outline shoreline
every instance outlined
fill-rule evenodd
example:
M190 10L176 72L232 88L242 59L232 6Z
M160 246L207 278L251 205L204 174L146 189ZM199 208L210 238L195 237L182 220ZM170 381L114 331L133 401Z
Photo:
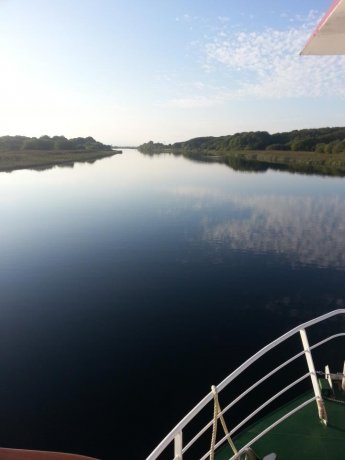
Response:
M0 172L8 172L25 169L40 169L51 168L55 166L72 165L78 162L91 162L118 154L123 152L118 150L106 151L67 151L52 151L26 150L24 151L0 151Z
M192 160L199 161L211 161L226 164L235 170L264 172L269 169L273 169L295 173L310 174L315 174L327 176L336 176L341 177L345 176L345 152L339 153L324 153L300 151L272 150L218 150L165 148L167 149L158 149L150 152L138 149L143 153L150 155L169 153L175 155L181 155Z

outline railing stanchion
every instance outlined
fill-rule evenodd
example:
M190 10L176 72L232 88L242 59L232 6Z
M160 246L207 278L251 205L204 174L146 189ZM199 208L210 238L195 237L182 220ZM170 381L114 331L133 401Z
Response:
M304 403L276 422L270 428L265 430L252 441L247 447L257 439L261 438L264 434L310 402L316 399L319 416L322 421L327 423L327 416L324 403L319 386L311 352L314 349L336 338L345 337L345 332L339 333L322 340L310 347L306 333L306 329L330 318L339 315L345 315L345 309L338 309L322 315L297 326L276 339L261 349L225 378L217 387L218 393L220 392L236 379L248 368L264 355L299 332L303 346L303 350L277 367L266 375L250 386L240 395L228 404L222 411L223 414L256 387L261 384L278 371L299 357L305 355L308 367L308 374L300 379L310 375L314 392L313 398ZM212 425L212 421L208 423L183 447L183 440L182 431L213 399L212 392L209 392L171 431L150 454L146 460L156 460L169 447L174 443L174 460L183 460L183 456L189 449ZM257 412L266 406L266 405L285 391L290 388L291 383L289 386L279 392L258 408L253 411L252 414ZM345 376L342 383L345 390ZM345 362L343 374L345 375ZM227 438L220 440L223 442Z
M174 460L183 460L183 452L182 454L183 448L183 435L182 431L181 431L177 433L174 438Z
M327 425L327 415L324 402L321 393L320 387L318 381L314 364L311 352L307 335L305 329L301 329L300 334L303 346L308 367L311 379L314 392L316 399L319 417Z

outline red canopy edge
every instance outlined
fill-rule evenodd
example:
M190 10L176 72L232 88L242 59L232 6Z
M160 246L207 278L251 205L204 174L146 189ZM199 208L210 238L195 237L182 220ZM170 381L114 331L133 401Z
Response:
M331 5L319 22L316 27L314 31L308 40L306 44L300 54L303 54L306 49L311 42L320 31L326 23L330 18L337 8L341 3L344 0L333 0L332 4Z

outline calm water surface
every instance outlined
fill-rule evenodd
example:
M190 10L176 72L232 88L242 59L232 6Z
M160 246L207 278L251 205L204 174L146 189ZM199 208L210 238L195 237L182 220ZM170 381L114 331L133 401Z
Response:
M78 452L109 460L118 458L143 459L162 437L208 390L211 383L218 383L237 365L278 334L307 319L345 304L345 179L301 175L269 171L265 173L236 172L225 165L193 162L185 158L166 155L150 157L133 150L90 164L78 164L71 168L56 168L44 171L20 171L0 174L0 290L1 294L0 325L0 445L5 446Z

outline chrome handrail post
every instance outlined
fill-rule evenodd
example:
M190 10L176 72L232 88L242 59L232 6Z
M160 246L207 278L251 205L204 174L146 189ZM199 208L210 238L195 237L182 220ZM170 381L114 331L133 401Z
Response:
M324 402L322 397L320 388L317 377L313 359L306 331L305 329L300 329L300 334L302 342L307 363L310 375L315 396L318 410L319 418L327 425L327 415Z

